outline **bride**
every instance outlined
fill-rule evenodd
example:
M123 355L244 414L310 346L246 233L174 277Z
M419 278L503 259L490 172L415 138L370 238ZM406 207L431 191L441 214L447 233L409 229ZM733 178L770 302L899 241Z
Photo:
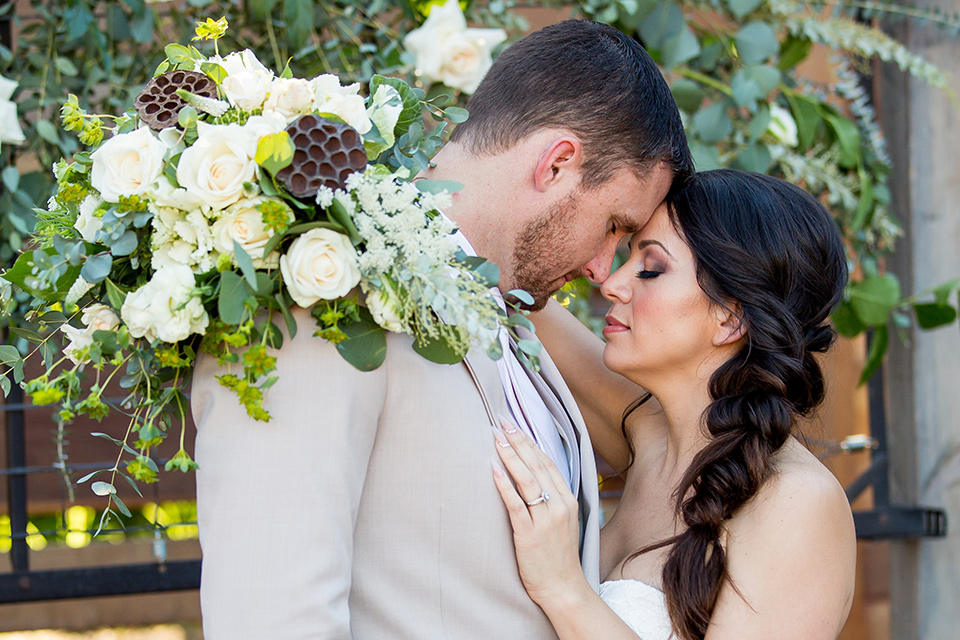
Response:
M840 299L847 274L844 249L833 219L817 200L799 188L776 178L727 170L700 173L631 238L629 260L603 283L602 294L612 303L604 331L605 345L554 301L536 320L537 330L578 401L598 455L626 477L622 500L601 535L601 587L599 596L588 584L578 563L578 505L550 460L525 436L506 422L495 434L502 464L494 463L494 478L511 518L521 577L531 598L546 612L561 639L726 640L836 639L851 607L855 568L855 536L850 508L839 483L791 434L799 421L824 399L824 378L815 354L826 351L836 336L826 319Z

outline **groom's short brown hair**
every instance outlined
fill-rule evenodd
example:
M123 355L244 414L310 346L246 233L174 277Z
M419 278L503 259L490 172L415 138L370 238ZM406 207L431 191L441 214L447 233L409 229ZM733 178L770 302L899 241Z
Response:
M692 173L693 165L676 104L660 70L639 43L608 25L584 20L570 20L533 32L507 48L497 59L467 104L471 117L455 129L450 139L479 155L505 150L539 129L554 127L569 130L580 138L584 155L582 183L586 189L602 185L620 167L633 167L642 176L662 161L681 179Z

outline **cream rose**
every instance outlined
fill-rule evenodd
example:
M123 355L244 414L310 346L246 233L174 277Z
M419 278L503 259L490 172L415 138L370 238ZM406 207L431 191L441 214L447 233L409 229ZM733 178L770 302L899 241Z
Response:
M227 75L220 85L226 98L234 105L243 110L250 111L260 108L266 99L273 75L256 57L254 53L248 49L241 52L234 52L221 59L213 59L225 70Z
M330 229L318 228L306 232L293 242L285 255L280 258L281 274L291 296L300 307L308 308L321 299L333 300L345 295L360 282L360 273L357 264L357 253L347 237Z
M85 353L80 352L92 345L94 332L99 330L110 331L116 331L119 325L119 319L110 308L102 304L94 304L85 308L81 317L81 322L85 325L84 329L76 328L68 324L63 324L60 328L70 341L63 349L63 354L76 364L80 364L89 361L89 356Z
M149 282L127 296L121 309L121 317L133 337L143 337L150 341L157 339L169 343L176 343L195 333L202 335L208 326L209 320L200 300L195 294L195 281L193 273L188 267L180 265L170 265L157 270Z
M421 27L406 35L403 46L416 57L416 74L427 82L440 82L469 94L473 93L492 63L492 50L506 39L506 33L501 29L480 29L468 28L458 0L447 0L444 5L433 5L427 19Z
M282 115L287 121L291 121L301 115L308 114L313 110L314 100L314 92L309 81L298 78L274 78L269 89L269 94L263 107L265 112L276 112Z
M310 81L314 91L314 109L322 114L327 113L337 116L360 133L367 133L371 127L371 122L366 110L364 98L359 95L359 84L355 83L345 87L341 86L339 78L335 75L325 74L317 77Z
M233 258L235 240L252 259L255 268L273 268L278 265L279 255L273 252L270 256L264 256L263 251L270 238L274 236L274 231L265 226L262 215L257 206L269 200L263 197L242 200L226 209L212 227L214 249ZM293 221L293 213L281 201L273 200L275 204L283 206L287 214L288 223Z
M92 154L91 183L105 201L118 202L121 196L142 195L161 174L166 147L146 126L131 132L119 134L109 139Z
M242 126L235 124L214 126L199 121L197 141L182 153L177 170L177 181L188 193L214 209L221 209L239 200L243 195L243 184L254 180L257 174L257 165L254 159L258 138Z
M103 304L92 304L85 308L81 316L81 320L86 326L91 333L101 330L106 331L114 331L118 328L120 321L114 311L109 307Z

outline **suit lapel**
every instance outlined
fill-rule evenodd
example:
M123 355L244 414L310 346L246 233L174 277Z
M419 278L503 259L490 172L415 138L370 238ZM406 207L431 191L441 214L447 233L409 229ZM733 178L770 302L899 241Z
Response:
M580 473L576 476L579 486L578 498L581 512L581 560L586 578L596 591L599 587L599 513L600 509L596 465L592 447L584 422L574 399L549 355L542 349L540 356L540 373L527 371L528 375L554 417L565 441L577 453ZM522 339L536 339L535 335L522 327L517 327L517 334Z

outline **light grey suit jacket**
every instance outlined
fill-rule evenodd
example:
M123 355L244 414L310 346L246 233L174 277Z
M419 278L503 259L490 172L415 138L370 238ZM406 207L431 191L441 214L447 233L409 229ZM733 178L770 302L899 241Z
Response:
M265 404L273 419L267 423L250 420L234 395L214 379L221 371L210 356L201 357L193 380L192 409L198 429L196 447L199 521L203 560L201 599L206 640L392 639L529 640L557 638L547 618L526 594L519 579L509 519L492 480L491 462L496 456L490 423L508 414L496 363L483 354L472 354L462 365L431 364L412 350L409 336L389 333L386 362L374 372L361 373L343 360L330 343L312 336L314 323L306 312L298 312L298 334L276 353L279 382L269 391ZM593 453L577 407L550 359L541 355L542 375L533 378L558 422L573 430L581 460L582 560L586 576L596 589L598 581L599 502Z

